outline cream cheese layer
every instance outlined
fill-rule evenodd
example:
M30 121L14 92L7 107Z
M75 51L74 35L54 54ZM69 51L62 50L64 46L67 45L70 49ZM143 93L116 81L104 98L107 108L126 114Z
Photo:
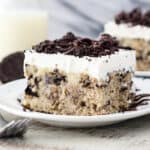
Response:
M98 57L87 57L89 56L79 57L78 56L59 54L61 53L54 54L38 53L33 50L29 50L25 52L25 56L24 65L33 65L38 67L39 68L46 68L53 69L57 68L67 73L84 73L95 78L99 80L102 79L107 79L109 73L116 71L125 71L134 72L135 66L135 51L131 50L127 50L119 49L121 50L115 52L114 54Z
M124 38L139 39L150 40L150 28L145 26L137 25L133 26L129 24L117 24L114 22L110 22L106 24L105 23L104 32L110 34L111 34L111 35L116 37L119 38Z

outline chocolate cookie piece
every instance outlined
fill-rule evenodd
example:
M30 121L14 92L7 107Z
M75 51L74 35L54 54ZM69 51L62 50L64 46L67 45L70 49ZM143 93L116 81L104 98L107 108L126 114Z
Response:
M23 68L23 64L24 56L23 52L18 52L14 53L4 58L0 64L0 78L1 82L5 83L13 80L19 79L24 77Z
M134 9L130 12L126 12L124 11L120 12L117 16L116 14L115 21L117 24L125 23L129 23L134 26L135 25L141 25L145 26L150 27L150 10L148 10L148 11L144 13L140 10L142 9L136 8Z
M56 53L62 53L66 55L72 55L80 57L88 56L93 57L98 57L106 55L110 55L118 51L118 42L115 38L110 35L106 34L102 34L99 40L94 40L87 38L83 38L75 36L73 33L70 32L66 34L66 35L59 39L53 41L47 40L44 41L32 47L32 49L33 49L40 53L47 53L51 54Z

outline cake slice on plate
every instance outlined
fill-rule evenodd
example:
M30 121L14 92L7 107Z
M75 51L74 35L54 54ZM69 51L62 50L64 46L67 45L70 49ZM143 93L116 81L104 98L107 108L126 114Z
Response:
M115 17L115 21L109 22L105 25L105 33L111 34L113 36L117 37L117 38L119 41L121 46L128 47L132 47L130 48L136 49L137 68L137 70L142 71L150 71L150 10L145 12L146 13L142 13L140 9L135 9L128 13L124 11L120 13Z
M27 86L25 90L24 98L22 104L26 108L28 108L35 111L53 114L80 115L99 115L112 113L119 112L125 110L129 107L131 100L130 96L132 91L132 76L134 71L135 63L135 51L131 50L124 50L118 48L118 43L116 39L107 34L103 34L99 40L90 40L92 39L78 37L71 33L68 33L60 39L52 41L47 40L33 47L33 49L25 52L24 70L27 81Z

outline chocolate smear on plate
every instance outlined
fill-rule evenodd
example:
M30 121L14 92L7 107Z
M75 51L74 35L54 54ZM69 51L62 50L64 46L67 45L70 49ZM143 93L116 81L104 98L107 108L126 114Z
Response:
M144 105L148 105L148 101L150 101L150 94L145 94L147 93L143 94L133 95L133 98L131 103L127 111L137 110L137 107L140 106Z

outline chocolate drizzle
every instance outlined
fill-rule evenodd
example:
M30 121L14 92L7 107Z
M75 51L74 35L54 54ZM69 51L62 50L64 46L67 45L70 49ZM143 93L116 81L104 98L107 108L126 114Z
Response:
M88 38L83 38L75 36L74 34L69 32L66 35L59 39L53 41L47 40L46 40L36 45L31 48L33 49L40 53L47 53L51 54L56 53L62 53L68 55L72 55L81 57L85 56L96 57L106 55L110 55L117 51L118 51L118 42L115 38L110 36L111 35L105 34L101 35L100 39L96 41Z
M141 9L137 8L134 9L130 12L126 12L124 11L120 12L117 16L116 14L115 21L117 24L125 23L129 23L134 26L135 25L141 25L145 26L150 27L150 10L146 11L148 12L142 13Z
M150 94L137 94L139 95L135 95L134 94L133 99L130 105L128 110L136 110L138 106L145 105L149 104L148 103L149 100L150 102Z

